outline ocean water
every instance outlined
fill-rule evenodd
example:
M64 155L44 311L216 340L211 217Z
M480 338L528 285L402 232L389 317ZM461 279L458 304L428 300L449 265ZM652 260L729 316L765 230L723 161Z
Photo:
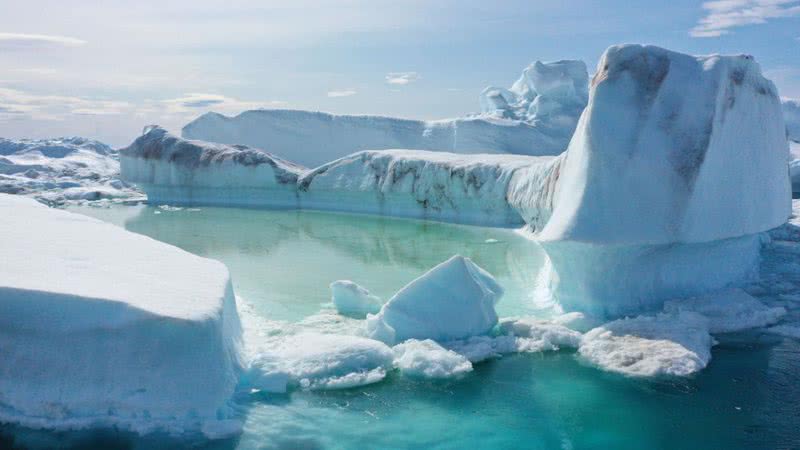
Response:
M588 448L639 449L675 449L800 448L800 342L791 339L753 331L720 336L709 367L690 378L643 380L603 372L580 361L573 351L510 355L474 365L475 370L460 379L432 381L406 378L394 373L378 384L339 391L295 391L285 395L257 393L236 397L235 406L246 422L241 436L217 441L183 440L157 435L142 438L113 430L52 433L7 426L0 427L0 447L137 448L350 449L483 448L583 449ZM496 276L507 292L498 306L499 316L552 314L551 306L538 300L539 276L545 258L540 248L512 231L366 216L307 212L209 208L179 209L138 206L75 209L195 253L223 261L230 269L237 295L247 302L254 314L274 321L299 322L329 307L329 282L340 279L352 279L384 299L429 268L457 253L467 256Z

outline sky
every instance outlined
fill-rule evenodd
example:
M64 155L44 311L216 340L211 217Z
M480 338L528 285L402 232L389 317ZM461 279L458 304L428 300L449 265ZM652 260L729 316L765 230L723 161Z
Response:
M294 108L345 114L372 114L424 119L455 117L478 111L479 92L488 85L508 87L534 60L584 59L591 73L605 48L618 43L648 43L691 54L752 54L784 97L800 98L800 0L717 0L713 1L609 0L441 0L304 0L216 1L198 0L80 1L0 0L0 137L41 138L78 135L98 139L114 146L125 146L141 133L143 126L156 123L175 131L207 110L232 115L253 108Z

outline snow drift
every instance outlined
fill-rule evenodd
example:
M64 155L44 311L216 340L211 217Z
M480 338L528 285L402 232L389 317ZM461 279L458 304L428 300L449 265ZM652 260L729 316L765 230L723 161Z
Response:
M580 61L559 61L546 64L538 61L528 67L510 90L489 87L480 96L482 115L433 121L424 121L375 116L336 115L318 112L287 110L256 110L243 112L234 118L215 113L206 113L184 126L182 137L230 144L241 144L264 149L279 156L310 167L316 166L361 150L406 149L433 150L464 154L489 153L505 153L535 155L557 155L564 151L585 104L588 77L585 64Z
M77 201L137 197L142 195L119 179L119 164L117 152L106 145L97 141L76 137L34 140L15 140L0 138L0 193L15 194L31 196L50 205L59 205Z
M201 432L211 435L239 430L226 405L238 381L240 326L228 272L224 265L94 219L46 207L31 199L0 194L0 246L3 250L0 271L0 421L18 423L28 427L79 428L90 426L114 426L134 431Z

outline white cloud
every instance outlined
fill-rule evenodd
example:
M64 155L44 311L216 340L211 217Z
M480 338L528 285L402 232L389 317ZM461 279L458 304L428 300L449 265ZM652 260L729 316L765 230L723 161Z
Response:
M133 106L128 102L108 100L96 100L70 96L39 94L35 94L8 88L0 88L0 104L3 108L0 112L0 120L15 119L23 117L39 120L61 120L66 116L73 114L79 114L83 115L116 114L130 110Z
M187 114L194 115L201 111L206 111L211 110L222 113L238 113L246 110L263 108L268 107L277 107L286 106L288 102L274 100L265 102L245 101L217 94L199 93L187 93L182 97L171 99L163 100L159 103L165 107L164 114Z
M0 33L0 48L5 49L34 49L54 47L69 47L80 46L88 43L83 40L71 37L51 35L12 33Z
M355 95L358 92L352 89L345 89L341 90L329 91L327 94L328 97L334 98L343 97L347 97Z
M800 0L717 0L702 3L702 8L708 12L689 33L692 37L717 37L729 33L731 28L747 25L766 23L770 19L791 17L800 15Z
M386 75L385 79L388 84L397 85L407 85L421 78L417 72L391 72Z

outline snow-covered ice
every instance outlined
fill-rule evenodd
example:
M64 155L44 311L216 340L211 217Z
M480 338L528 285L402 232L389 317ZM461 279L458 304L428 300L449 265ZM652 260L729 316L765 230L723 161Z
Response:
M487 88L480 96L482 114L452 119L424 121L375 116L334 115L328 113L294 110L252 110L230 117L215 113L206 113L184 126L182 137L231 144L242 144L262 149L286 159L311 167L363 150L377 150L398 148L443 151L462 154L493 153L507 153L533 155L558 155L565 149L586 101L587 71L582 61L559 61L547 64L538 61L529 66L511 89Z
M45 206L30 198L0 194L0 300L0 421L18 423L29 427L78 428L89 426L113 426L138 432L161 430L169 432L236 432L240 425L227 406L239 378L241 329L228 271L224 265L94 219Z
M492 276L469 259L462 256L457 255L433 268L404 287L385 303L378 314L368 316L366 325L368 336L390 344L402 342L409 339L430 339L441 342L465 338L488 333L496 324L498 319L495 310L495 305L503 294L503 289Z
M579 349L580 356L589 362L605 370L632 376L686 376L705 368L711 357L712 338L709 333L707 319L697 313L683 312L678 314L664 314L618 319L591 330L583 336Z
M47 204L54 205L84 201L141 197L141 193L119 179L119 164L117 151L97 141L77 137L34 140L16 140L0 138L0 192L5 193L31 196Z
M380 310L382 303L379 297L373 295L365 288L349 280L339 280L330 284L333 305L340 314L364 317L368 314L375 314Z
M381 381L392 367L393 355L392 350L382 342L357 336L306 332L290 336L277 342L263 353L255 356L251 361L245 378L251 387L274 392L283 392L288 387L317 390L340 389L369 384ZM281 385L281 380L287 384Z
M393 347L394 360L393 364L406 376L437 379L457 377L473 370L471 362L464 356L451 350L446 349L431 339L422 340L410 339Z
M125 180L138 184L147 194L150 203L231 205L235 206L251 206L296 207L296 181L303 168L264 152L244 147L185 140L172 135L161 127L147 127L143 135L138 138L128 147L120 150L121 175Z

